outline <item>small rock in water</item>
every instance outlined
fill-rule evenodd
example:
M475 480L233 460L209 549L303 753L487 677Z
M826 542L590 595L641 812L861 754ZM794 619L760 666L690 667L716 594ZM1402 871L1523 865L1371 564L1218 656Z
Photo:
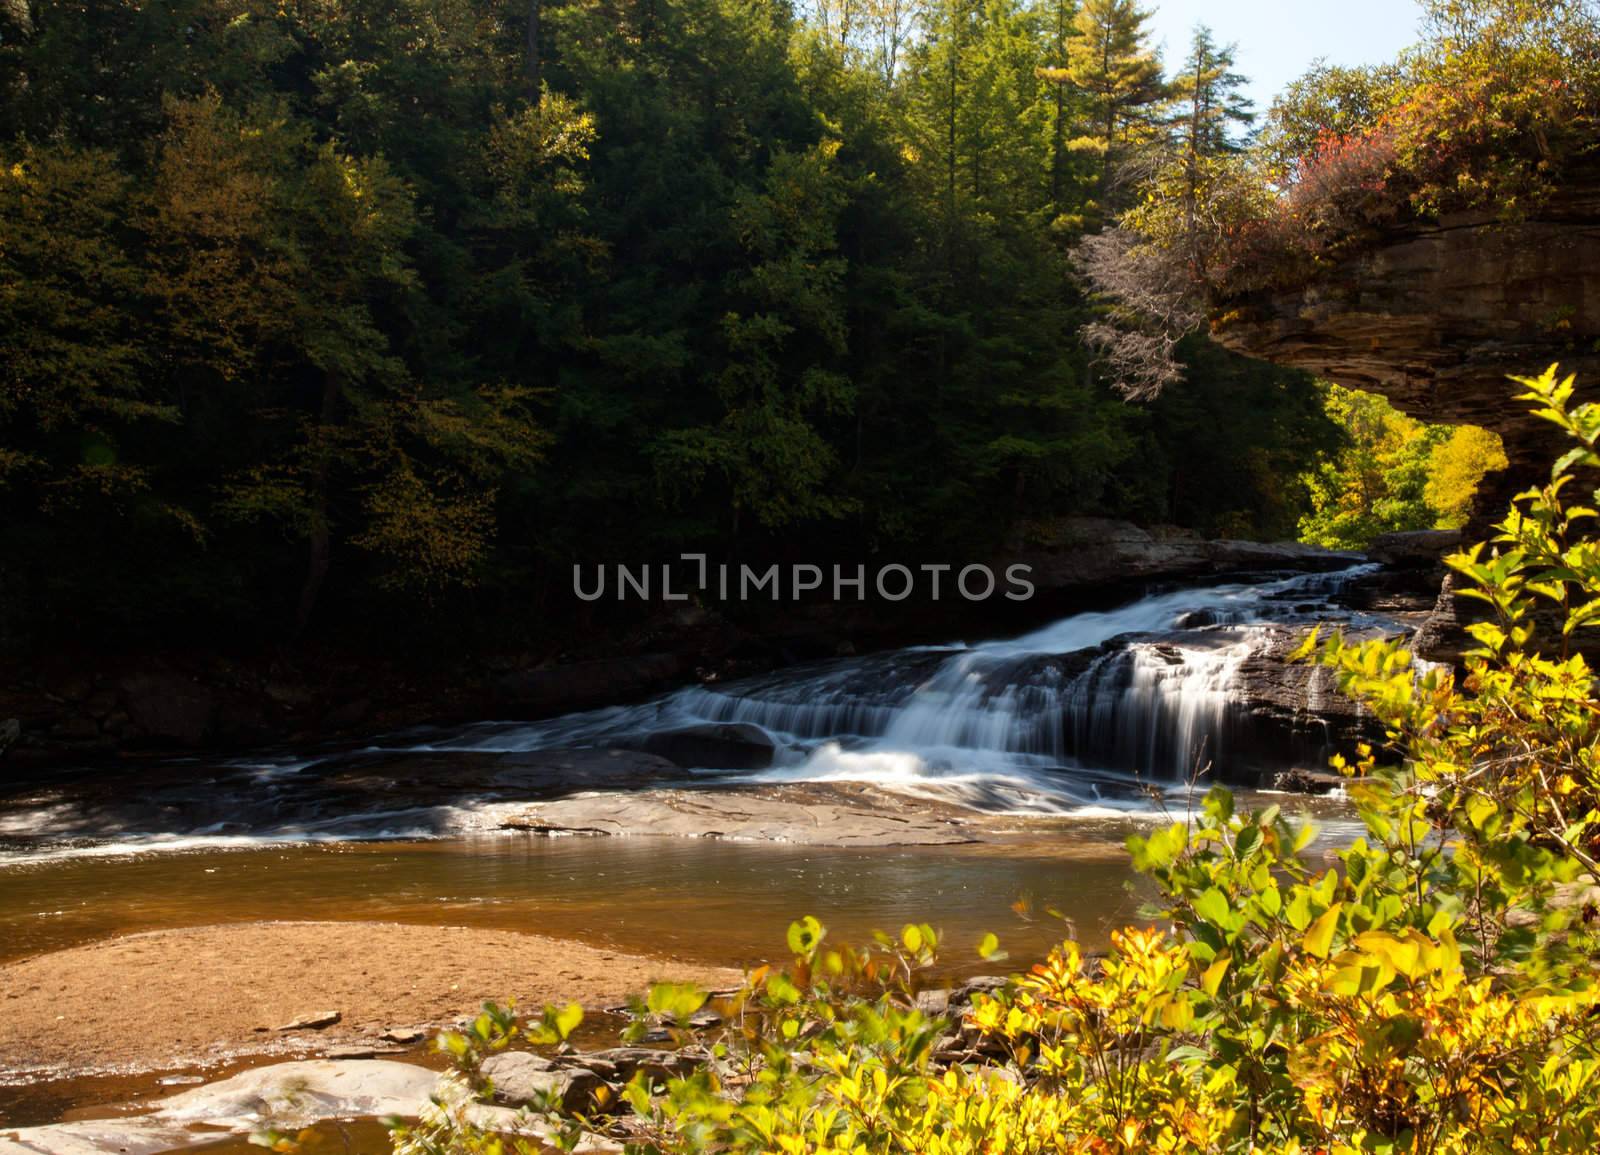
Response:
M169 1075L158 1080L158 1085L165 1086L180 1086L201 1084L205 1081L205 1077L197 1074Z
M342 1014L336 1010L326 1010L301 1016L286 1024L277 1027L272 1029L281 1032L312 1029L322 1029L340 1022Z
M414 1044L423 1040L425 1036L425 1032L419 1029L406 1029L397 1028L384 1031L380 1037L384 1041L402 1045Z

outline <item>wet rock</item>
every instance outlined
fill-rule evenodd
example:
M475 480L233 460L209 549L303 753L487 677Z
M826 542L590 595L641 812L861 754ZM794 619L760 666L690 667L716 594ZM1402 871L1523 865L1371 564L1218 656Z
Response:
M1340 775L1329 772L1296 768L1279 773L1273 777L1271 784L1275 789L1290 792L1317 795L1324 795L1343 788L1345 781Z
M719 724L714 723L658 732L648 736L642 746L646 752L662 757L683 768L734 770L757 770L771 767L776 751L772 739L759 727L747 723Z
M969 1004L975 994L992 994L1005 988L1011 982L1008 976L990 975L988 976L974 976L966 980L951 992L951 1003Z
M1323 766L1335 752L1350 752L1359 742L1382 742L1383 728L1365 707L1338 691L1334 672L1325 667L1285 660L1301 640L1298 630L1274 630L1265 644L1246 657L1237 669L1230 692L1235 705L1217 742L1224 757L1217 768L1222 775L1233 781L1271 783L1272 776L1294 766Z
M606 1085L605 1080L593 1072L582 1068L556 1067L549 1059L527 1052L508 1052L492 1056L483 1063L482 1073L492 1084L494 1101L513 1106L530 1106L537 1109L557 1105L568 1111L583 1111L593 1103L596 1092Z
M407 1029L393 1028L383 1032L380 1038L385 1041L401 1045L411 1045L422 1041L426 1036L426 1032L420 1029Z
M15 718L0 720L0 757L12 746L17 742L21 734L21 726L19 720Z

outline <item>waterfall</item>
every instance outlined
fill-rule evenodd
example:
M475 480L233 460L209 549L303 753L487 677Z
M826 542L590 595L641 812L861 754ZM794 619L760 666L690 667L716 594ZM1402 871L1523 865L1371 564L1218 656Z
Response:
M764 729L781 751L772 769L738 776L753 781L853 780L953 794L962 800L1026 810L1133 804L1149 785L1179 785L1204 766L1225 775L1233 763L1244 718L1235 683L1242 665L1276 626L1331 621L1346 625L1392 625L1344 609L1334 599L1373 565L1343 571L1166 591L1112 610L1072 615L1018 638L918 648L802 666L716 687L691 687L638 706L597 711L537 724L480 726L428 748L516 751L574 745L633 744L652 732L708 723L745 723Z

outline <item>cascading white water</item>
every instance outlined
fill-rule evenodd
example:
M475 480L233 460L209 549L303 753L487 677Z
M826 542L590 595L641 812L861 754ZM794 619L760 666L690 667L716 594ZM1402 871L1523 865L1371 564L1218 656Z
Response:
M778 751L768 769L731 771L710 765L671 772L734 782L853 781L999 812L1086 814L1148 807L1150 791L1180 784L1198 765L1211 764L1224 776L1250 759L1295 756L1280 730L1263 736L1239 699L1241 670L1279 625L1334 621L1344 626L1392 626L1329 601L1352 579L1376 566L1346 572L1180 590L1143 598L1113 611L1076 614L1021 637L978 644L919 647L784 670L726 685L690 687L642 704L597 710L532 724L487 723L420 741L399 735L369 750L263 755L207 769L174 763L147 769L134 796L92 775L0 800L0 862L206 847L447 835L496 827L502 807L522 805L513 757L502 760L514 781L503 786L495 758L433 759L434 751L593 753L615 747L647 747L665 732L705 723L748 723L766 732ZM1315 758L1318 734L1313 718L1289 736L1310 735L1299 756ZM450 785L458 761L467 772L461 788ZM606 786L597 789L633 789L649 780ZM1315 710L1310 698L1290 708Z
M858 780L899 788L932 790L989 808L1054 811L1092 805L1142 804L1136 783L1178 784L1201 766L1226 763L1237 707L1231 691L1238 672L1270 624L1359 617L1328 603L1351 580L1377 567L1362 566L1341 572L1178 590L1144 598L1114 610L1076 614L1021 637L968 646L924 647L794 669L717 688L691 687L637 707L603 710L531 726L489 725L429 749L529 750L576 744L629 743L648 733L709 722L753 724L772 736L782 753L773 769L742 776L757 781Z

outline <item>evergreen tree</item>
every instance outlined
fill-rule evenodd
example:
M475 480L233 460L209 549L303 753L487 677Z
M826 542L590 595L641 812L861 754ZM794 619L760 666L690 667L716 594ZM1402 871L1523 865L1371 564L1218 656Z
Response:
M1085 98L1087 119L1077 145L1093 150L1099 157L1099 196L1103 212L1111 209L1119 189L1118 168L1131 160L1153 137L1165 95L1160 58L1149 42L1149 11L1139 7L1135 0L1084 0L1073 21L1078 39L1064 75L1054 74L1057 80L1071 83ZM1120 184L1124 190L1136 174L1124 173Z
M1254 122L1253 103L1242 92L1247 79L1235 71L1235 45L1218 45L1210 28L1200 23L1193 31L1189 52L1172 80L1171 95L1176 108L1172 123L1174 135L1183 153L1193 164L1203 158L1241 150L1244 144L1237 134L1248 129Z

